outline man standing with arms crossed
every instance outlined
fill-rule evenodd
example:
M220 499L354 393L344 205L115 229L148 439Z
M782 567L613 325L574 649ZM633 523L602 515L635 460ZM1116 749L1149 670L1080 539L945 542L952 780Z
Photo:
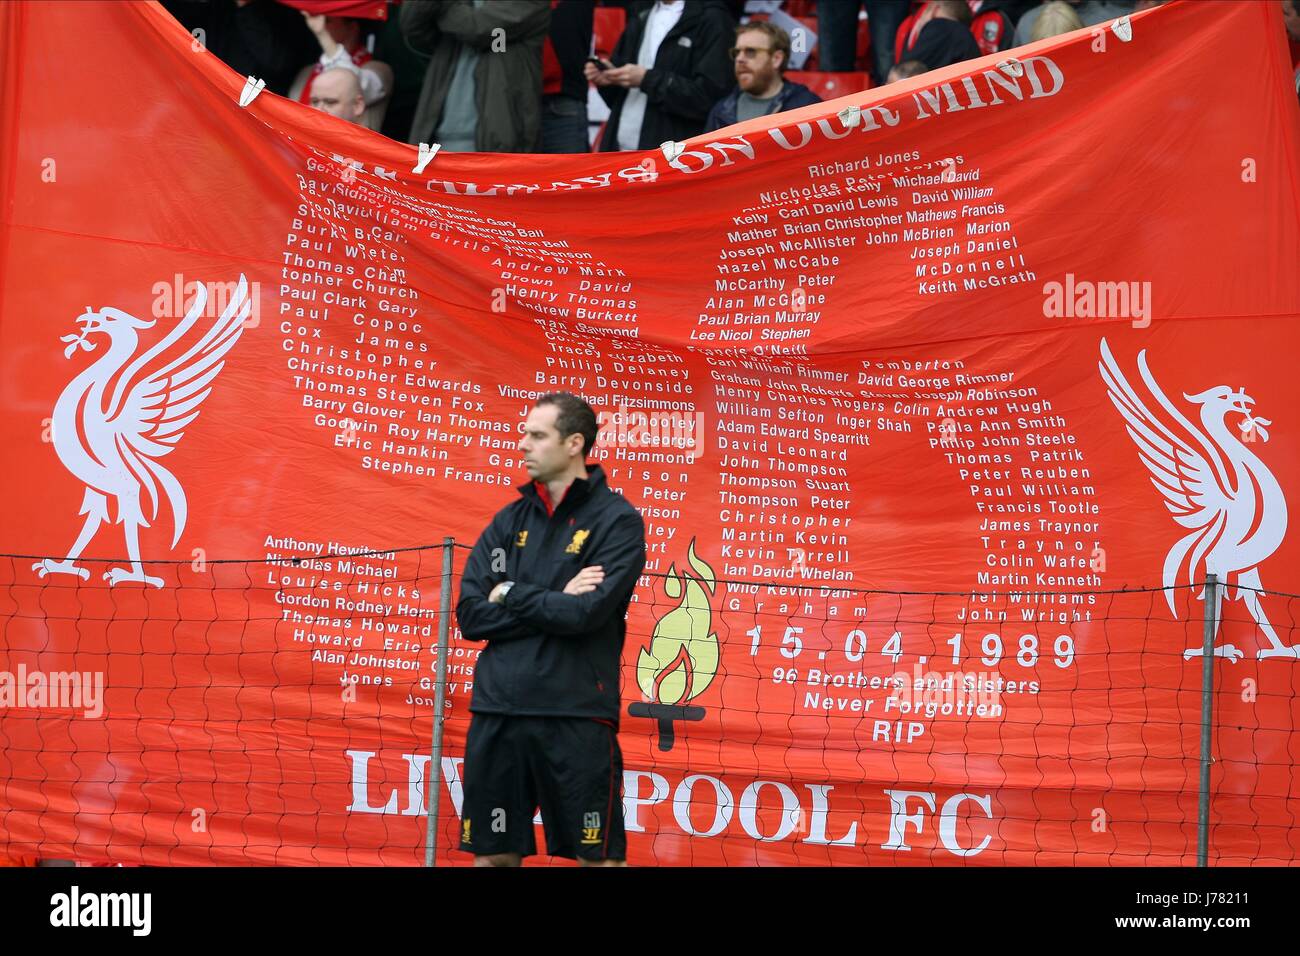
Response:
M608 486L602 467L585 465L599 429L593 409L579 397L565 392L542 395L528 416L519 446L532 481L519 487L521 497L500 510L476 542L464 570L456 615L464 637L488 642L476 665L465 761L461 849L474 854L476 866L514 866L536 851L533 815L541 806L547 852L589 865L624 865L626 854L622 801L622 758L617 741L622 651L629 600L645 564L644 522L637 510Z

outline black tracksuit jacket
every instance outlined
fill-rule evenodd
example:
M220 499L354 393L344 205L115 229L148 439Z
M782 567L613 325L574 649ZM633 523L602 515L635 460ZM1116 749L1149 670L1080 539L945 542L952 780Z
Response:
M602 467L588 465L588 479L575 479L550 517L533 483L519 486L520 498L498 512L473 547L463 573L456 615L463 637L487 643L476 664L471 712L522 716L591 717L619 723L621 662L629 601L645 563L645 524L639 512L607 484ZM564 585L585 566L602 565L605 579L596 589L581 595L563 594ZM515 581L502 606L486 600L497 583Z
M735 23L725 4L712 0L687 0L680 20L666 36L656 54L654 66L647 71L640 88L647 98L639 140L639 149L653 149L668 141L682 141L703 133L707 114L735 83L733 64L726 53L735 40ZM625 29L610 57L616 67L636 62L651 7L630 11ZM628 90L620 86L595 87L612 111L599 149L606 151L618 151L617 132Z

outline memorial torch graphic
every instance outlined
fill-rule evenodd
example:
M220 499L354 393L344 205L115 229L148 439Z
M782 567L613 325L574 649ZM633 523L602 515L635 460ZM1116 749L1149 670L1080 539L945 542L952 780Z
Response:
M664 581L665 594L680 603L656 622L649 648L641 648L635 674L645 700L629 705L630 716L655 718L658 722L660 751L672 750L675 740L674 722L678 720L698 721L704 717L705 708L687 704L706 690L716 675L719 662L719 644L712 627L712 609L708 598L716 589L716 577L713 570L695 551L696 539L692 538L688 548L688 564L694 575L679 573L672 564Z

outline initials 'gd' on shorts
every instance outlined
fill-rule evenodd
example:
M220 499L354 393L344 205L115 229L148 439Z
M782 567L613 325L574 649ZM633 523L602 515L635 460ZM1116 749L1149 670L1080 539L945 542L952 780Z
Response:
M533 817L540 806L547 853L553 856L585 860L626 859L622 795L622 757L613 723L590 718L560 717L519 717L475 712L467 736L460 849L478 855L512 853L524 856L537 854Z

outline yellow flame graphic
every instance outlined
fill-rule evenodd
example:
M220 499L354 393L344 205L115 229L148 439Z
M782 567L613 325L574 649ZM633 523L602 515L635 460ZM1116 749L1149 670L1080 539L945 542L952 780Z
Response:
M711 566L696 554L694 537L688 548L688 563L698 577L676 572L675 563L670 566L664 585L667 596L681 602L656 622L649 648L640 650L636 671L637 681L646 699L665 704L678 704L697 696L707 689L716 675L719 661L717 634L712 632L709 596L716 588L716 577Z

